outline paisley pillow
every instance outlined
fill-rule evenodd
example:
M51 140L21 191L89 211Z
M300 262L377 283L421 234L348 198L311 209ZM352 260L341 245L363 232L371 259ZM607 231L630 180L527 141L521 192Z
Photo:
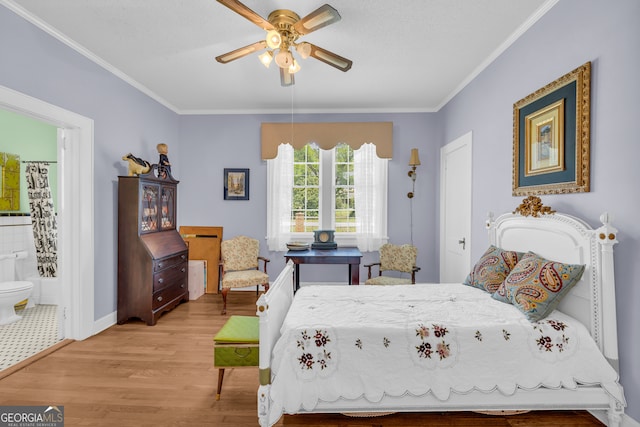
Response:
M493 294L515 266L523 254L519 252L503 250L493 245L491 245L475 265L472 270L463 283L466 285L479 288Z
M503 302L509 302L522 311L530 322L537 322L549 315L557 306L561 300L567 293L580 279L585 269L585 265L566 264L545 259L530 252L524 255L492 297Z

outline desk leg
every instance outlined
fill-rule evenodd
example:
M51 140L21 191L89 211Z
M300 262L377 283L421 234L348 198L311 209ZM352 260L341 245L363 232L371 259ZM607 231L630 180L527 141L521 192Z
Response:
M352 285L359 285L359 264L349 264L349 270L350 280L349 284Z
M300 284L300 273L299 275L300 269L300 264L296 263L295 262L294 276L295 274L294 280L295 284L294 293L298 290L299 290Z

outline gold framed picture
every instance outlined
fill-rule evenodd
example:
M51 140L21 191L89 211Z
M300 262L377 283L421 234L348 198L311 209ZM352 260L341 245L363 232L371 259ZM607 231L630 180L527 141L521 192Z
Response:
M546 173L564 170L564 98L555 103L531 114L525 117L525 176L529 176Z
M524 98L514 104L513 163L513 196L521 196L586 192L590 190L590 61L580 67Z

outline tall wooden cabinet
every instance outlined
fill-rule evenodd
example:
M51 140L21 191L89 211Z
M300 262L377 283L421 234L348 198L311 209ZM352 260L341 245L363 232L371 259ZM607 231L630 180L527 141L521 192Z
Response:
M137 176L120 176L118 190L118 300L117 323L121 324L132 318L138 318L150 325L155 325L161 314L188 300L188 248L176 229L176 214L177 182L169 173L165 179L156 176L155 165L148 174Z

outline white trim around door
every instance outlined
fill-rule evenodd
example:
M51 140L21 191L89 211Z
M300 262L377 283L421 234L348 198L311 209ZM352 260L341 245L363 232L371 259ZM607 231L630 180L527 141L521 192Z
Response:
M94 202L93 194L94 176L93 160L94 130L93 120L5 87L0 86L0 107L55 126L62 130L63 136L58 143L59 193L58 217L59 225L58 268L61 282L65 338L82 340L95 334L94 325Z

